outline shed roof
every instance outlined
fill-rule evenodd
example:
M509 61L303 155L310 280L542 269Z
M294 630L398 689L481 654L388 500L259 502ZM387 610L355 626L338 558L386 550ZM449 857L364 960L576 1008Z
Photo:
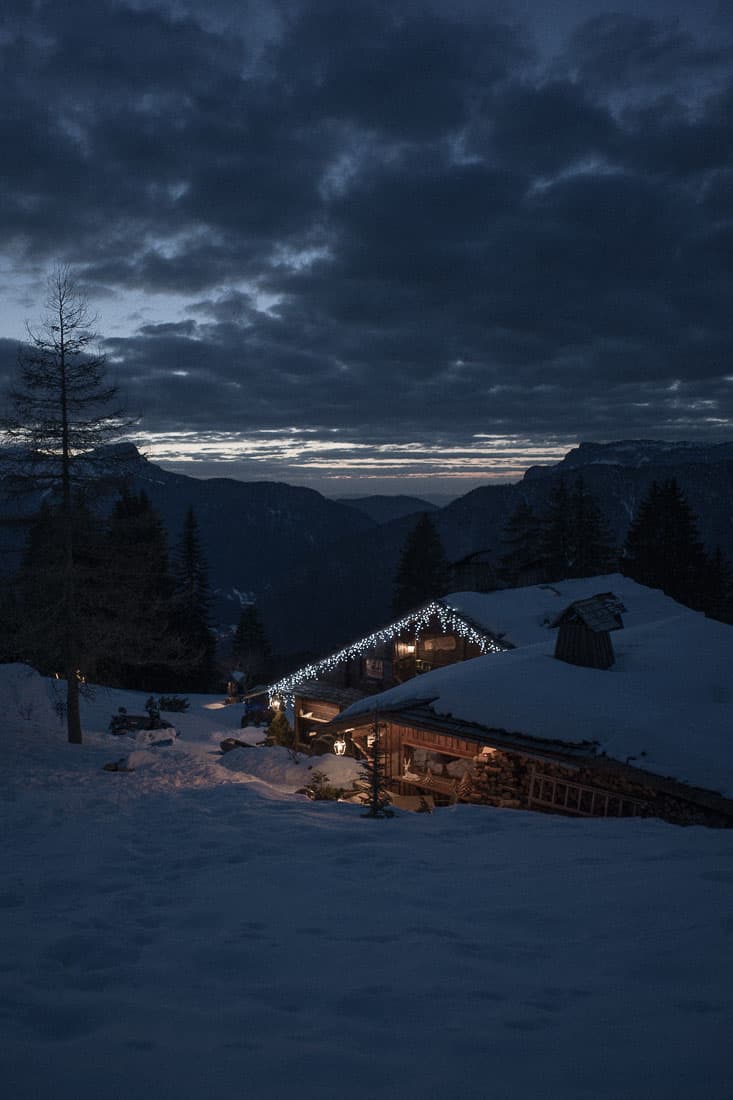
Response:
M579 622L595 633L614 631L623 628L623 622L620 615L626 608L614 594L610 593L600 593L589 598L575 601L566 608L550 626L559 626L569 623Z

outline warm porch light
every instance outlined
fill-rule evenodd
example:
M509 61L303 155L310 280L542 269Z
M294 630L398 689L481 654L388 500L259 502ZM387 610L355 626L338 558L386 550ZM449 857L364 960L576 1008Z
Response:
M346 741L340 736L334 743L333 749L335 754L339 756L345 755L346 749Z

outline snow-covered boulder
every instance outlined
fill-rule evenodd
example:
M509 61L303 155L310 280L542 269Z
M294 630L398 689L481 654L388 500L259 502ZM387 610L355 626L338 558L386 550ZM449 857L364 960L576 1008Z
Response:
M308 784L315 770L324 773L330 785L348 788L363 774L363 766L352 758L329 755L314 757L298 755L278 745L253 749L235 748L223 755L219 763L230 771L243 773L281 791L291 793L303 790Z
M57 699L54 692L54 682L44 678L32 667L22 663L0 664L0 713L3 717L3 723L8 728L36 733L45 732L58 732L62 724L62 716L55 704L63 699L60 691Z
M177 736L177 731L173 726L163 728L140 730L129 736L133 739L138 746L151 746L156 745L160 746L172 744Z

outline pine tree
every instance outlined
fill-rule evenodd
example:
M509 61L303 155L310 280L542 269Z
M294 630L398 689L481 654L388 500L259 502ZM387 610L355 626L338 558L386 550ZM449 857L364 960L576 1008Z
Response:
M525 570L540 560L543 550L543 528L541 520L527 501L521 500L508 520L504 529L502 541L506 549L500 560L500 576L510 586L516 586Z
M686 605L700 608L704 602L705 578L707 560L704 549L698 535L696 518L676 480L672 478L661 484L653 482L629 530L623 552L622 569L626 575L644 585L661 589L668 595Z
M19 657L46 674L60 674L64 669L66 630L66 610L63 583L66 561L63 533L65 521L58 504L44 503L29 529L15 586L17 627L15 635L15 645ZM78 636L76 677L94 678L98 670L97 663L108 631L104 609L105 597L106 560L98 518L77 498L71 515L72 533L75 549L74 563L75 579L75 619Z
M266 678L271 653L270 646L260 614L255 605L249 605L242 610L233 641L233 656L239 670L245 673L248 688Z
M570 496L564 478L560 477L553 487L550 495L548 512L545 519L544 532L542 543L542 556L544 572L548 581L555 581L564 579L570 575L573 559L573 539Z
M377 714L375 714L371 752L366 764L367 782L362 798L362 803L367 807L367 811L362 817L379 818L393 816L393 812L390 808L390 798L386 788L384 773L385 767L385 755L382 743L380 725Z
M571 562L568 576L580 578L602 574L612 571L616 564L610 533L595 498L586 488L582 475L577 478L570 500L571 550Z
M294 745L294 732L289 723L287 717L282 709L277 709L274 714L267 729L267 742L291 749Z
M198 527L193 508L189 508L184 521L183 530L173 569L174 585L174 610L173 623L177 634L190 652L192 665L183 686L188 690L203 691L211 687L214 676L214 664L216 641L209 624L211 597L206 562L201 545Z
M150 691L178 689L182 674L191 673L196 660L178 629L176 620L175 585L170 569L167 537L161 521L145 492L134 493L125 490L115 505L107 531L109 597L107 603L111 644L107 654L104 679L125 686Z
M611 571L616 566L610 533L594 496L587 488L582 475L577 478L570 492L563 477L555 483L550 497L542 544L543 570L547 581L593 576Z
M448 570L446 557L437 530L427 514L423 514L407 538L403 548L395 577L392 608L393 614L397 617L437 596L444 594L447 587Z

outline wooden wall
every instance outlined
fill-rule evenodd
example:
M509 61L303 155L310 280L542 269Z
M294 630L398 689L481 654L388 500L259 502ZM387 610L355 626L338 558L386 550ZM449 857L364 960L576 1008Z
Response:
M579 766L526 756L522 753L497 749L489 745L396 723L388 723L385 738L388 776L401 794L414 794L422 790L445 802L462 802L561 814L565 816L653 816L678 824L698 824L722 827L733 827L733 816L657 789L651 784L584 763ZM402 777L406 751L412 747L425 749L452 759L469 761L471 766L460 779L443 775L427 778L425 784L404 781Z

